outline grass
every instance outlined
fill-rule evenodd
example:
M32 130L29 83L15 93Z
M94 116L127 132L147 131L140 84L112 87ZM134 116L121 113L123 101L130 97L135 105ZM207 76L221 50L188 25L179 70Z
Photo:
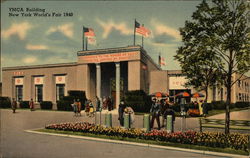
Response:
M202 146L186 144L175 143L169 142L158 141L150 140L146 140L135 138L120 137L114 136L100 135L96 134L79 132L67 131L62 131L50 129L37 129L39 130L34 130L36 131L48 133L52 133L63 134L72 135L83 136L99 138L106 139L118 140L123 141L134 142L138 143L151 144L165 146L177 147L179 148L192 149L206 151L210 151L226 153L233 154L244 155L248 155L248 153L244 151L231 149L229 148L217 148Z

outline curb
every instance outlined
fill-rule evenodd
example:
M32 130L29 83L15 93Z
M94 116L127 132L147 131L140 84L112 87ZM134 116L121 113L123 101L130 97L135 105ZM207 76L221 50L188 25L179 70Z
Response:
M83 136L78 136L66 134L49 133L43 132L33 131L34 129L32 130L24 130L25 132L39 134L46 135L57 136L73 138L88 140L93 141L97 141L109 143L121 144L139 146L144 147L148 147L160 149L170 150L174 150L178 151L195 153L207 155L220 156L228 157L241 158L249 158L249 156L240 155L223 153L208 151L201 150L189 149L174 147L157 145L141 143L132 142L116 140L108 139L98 138Z

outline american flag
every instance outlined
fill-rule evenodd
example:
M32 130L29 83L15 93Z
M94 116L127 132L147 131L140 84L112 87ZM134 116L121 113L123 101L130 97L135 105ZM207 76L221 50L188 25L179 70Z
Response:
M140 25L140 22L139 24L136 20L135 23L136 32L144 36L144 37L148 37L151 33L151 31L145 27Z
M88 37L88 39L87 39L89 44L96 45L96 41L95 37Z
M94 30L91 28L84 28L86 27L83 28L84 34L86 37L94 37L95 35Z
M166 62L164 57L159 56L159 65L161 66L163 66L161 65L166 66Z

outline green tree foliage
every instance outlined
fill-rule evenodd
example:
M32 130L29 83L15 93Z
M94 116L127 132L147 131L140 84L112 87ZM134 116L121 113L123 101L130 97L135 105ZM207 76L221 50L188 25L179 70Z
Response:
M181 64L184 73L187 73L191 83L197 82L194 86L204 86L204 74L208 74L209 78L209 81L222 79L227 90L226 111L226 122L225 133L229 134L229 128L230 112L229 107L231 99L231 87L250 69L250 34L249 21L248 23L249 13L249 4L243 0L214 0L206 2L205 0L197 7L197 9L192 16L193 21L186 21L185 25L186 26L180 29L184 45L178 49L176 58ZM231 80L234 73L240 74L241 77L235 80ZM211 70L213 70L211 74L206 72Z

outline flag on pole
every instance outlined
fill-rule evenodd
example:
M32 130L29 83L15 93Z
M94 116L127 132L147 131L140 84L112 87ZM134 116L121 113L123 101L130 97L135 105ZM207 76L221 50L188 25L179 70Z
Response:
M161 57L159 54L159 65L162 66L166 66L166 62L164 57Z
M142 36L147 37L151 34L151 31L145 27L140 25L141 24L136 21L135 22L135 26L136 30L135 29L136 33L138 33L142 35Z
M84 29L84 35L87 37L94 37L95 35L94 30L91 28L85 28L84 26L83 31Z
M96 44L96 40L94 30L92 28L88 28L84 27L83 29L84 33L84 35L87 39L88 43L94 45Z
M88 39L87 39L89 44L96 45L96 41L95 37L88 37Z

